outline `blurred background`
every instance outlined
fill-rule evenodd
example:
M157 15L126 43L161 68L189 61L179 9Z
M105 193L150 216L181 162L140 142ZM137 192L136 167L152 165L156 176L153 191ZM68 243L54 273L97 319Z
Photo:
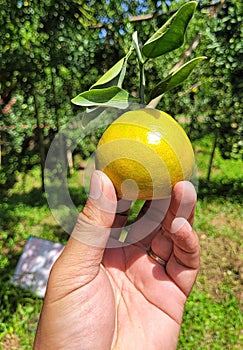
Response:
M30 292L11 285L10 280L27 239L32 235L65 244L68 236L55 221L49 209L44 190L44 164L50 144L56 134L74 117L83 110L72 104L70 100L81 92L89 89L93 83L129 51L133 32L137 30L139 43L143 44L185 1L105 0L74 0L66 1L44 0L14 1L0 0L0 211L0 349L31 349L42 301ZM242 322L242 285L243 275L242 250L242 182L243 178L242 159L242 55L243 51L242 34L243 5L237 0L199 0L197 10L188 28L183 46L176 50L146 64L146 95L178 62L182 63L197 56L208 56L207 60L198 65L183 85L164 95L157 107L172 115L185 129L192 142L195 152L198 171L198 201L195 226L201 241L201 271L187 304L178 349L240 349L243 345ZM82 184L84 170L88 159L93 152L104 129L100 128L81 140L71 155L64 142L62 152L68 164L68 184L71 198L80 211L86 201L86 194ZM124 84L125 88L135 100L138 96L139 73L135 55L130 57Z

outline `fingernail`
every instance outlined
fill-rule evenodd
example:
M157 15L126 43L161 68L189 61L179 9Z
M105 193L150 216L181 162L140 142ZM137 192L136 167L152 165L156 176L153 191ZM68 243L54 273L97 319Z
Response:
M171 230L170 230L172 234L174 234L179 231L182 227L186 225L187 226L187 230L190 231L192 230L192 228L186 219L182 217L178 217L174 219L171 225Z
M89 197L94 200L96 200L101 197L102 191L102 173L101 175L100 171L94 171L91 178L90 185L90 190Z

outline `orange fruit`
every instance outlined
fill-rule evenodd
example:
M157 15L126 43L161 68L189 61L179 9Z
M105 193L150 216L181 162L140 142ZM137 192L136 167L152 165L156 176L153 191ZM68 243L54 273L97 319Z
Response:
M146 200L166 198L170 196L172 187L180 180L190 180L194 167L194 153L190 141L182 127L169 115L163 111L147 108L127 112L122 115L111 124L106 130L102 136L98 144L96 154L96 168L106 173L113 183L116 189L118 197L123 199L134 200L140 199Z

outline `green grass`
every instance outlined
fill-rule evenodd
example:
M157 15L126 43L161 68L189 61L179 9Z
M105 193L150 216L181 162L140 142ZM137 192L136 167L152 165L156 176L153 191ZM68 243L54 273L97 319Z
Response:
M185 307L184 319L178 346L179 350L186 349L241 349L243 340L239 337L242 326L242 302L240 297L241 293L242 273L241 267L242 263L242 234L242 175L240 171L243 164L239 161L222 159L218 151L216 153L210 183L205 180L212 142L211 138L208 136L194 143L196 154L199 175L198 194L198 201L194 226L200 238L201 246L201 269L196 283ZM27 291L14 287L10 282L10 278L15 268L25 243L29 236L32 235L63 243L67 240L68 236L55 221L52 216L45 198L41 193L39 180L40 176L39 168L34 168L27 176L18 175L18 183L1 199L0 207L0 349L31 349L42 301ZM76 172L69 181L70 194L79 211L86 201L86 193L81 186L80 173Z
M230 293L220 301L215 300L206 294L198 291L194 291L189 298L186 305L185 310L183 325L180 336L178 349L193 350L217 350L236 349L235 345L239 344L239 335L242 328L242 315L239 309L239 303L235 296Z

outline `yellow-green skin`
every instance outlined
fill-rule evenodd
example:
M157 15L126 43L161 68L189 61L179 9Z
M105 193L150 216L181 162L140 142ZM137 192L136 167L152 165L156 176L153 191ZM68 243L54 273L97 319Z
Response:
M127 112L114 121L107 129L102 136L98 145L96 155L96 168L106 173L113 183L116 189L118 197L123 199L134 200L140 199L146 200L166 198L170 196L172 187L180 180L190 180L194 167L194 153L190 141L182 127L167 113L155 109L145 108L143 109Z

